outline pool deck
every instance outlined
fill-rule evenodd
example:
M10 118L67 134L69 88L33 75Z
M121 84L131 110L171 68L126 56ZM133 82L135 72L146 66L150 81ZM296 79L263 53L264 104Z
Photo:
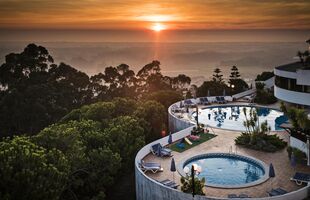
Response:
M241 147L235 145L234 139L241 133L237 131L232 131L214 128L212 128L217 137L207 141L199 145L180 153L173 151L173 156L176 162L176 165L182 160L189 158L193 156L205 153L221 152L228 153L231 146L234 153L247 156L251 156L264 162L268 165L271 163L274 165L276 176L259 185L238 189L228 189L205 187L205 194L211 197L227 197L227 195L233 193L238 195L242 193L249 195L251 197L265 197L269 195L265 192L275 188L280 187L290 192L302 187L298 186L292 181L290 179L296 171L301 172L310 173L310 167L299 165L296 166L295 170L291 167L289 158L288 157L286 149L281 150L274 153L269 153L257 151ZM160 158L148 153L148 155L143 159L148 162L156 162L161 164L164 170L163 172L159 172L155 174L147 172L147 175L152 178L159 181L166 179L173 180L173 173L170 172L171 158ZM287 142L289 138L289 134L284 131L271 132L271 134L277 134ZM181 177L178 172L174 172L174 180L180 185L178 188L179 190L181 185L180 180Z

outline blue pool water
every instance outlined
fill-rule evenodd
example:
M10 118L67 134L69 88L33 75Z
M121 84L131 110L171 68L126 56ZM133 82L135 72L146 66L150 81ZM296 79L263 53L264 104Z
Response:
M278 126L288 120L286 116L281 112L276 110L263 107L238 106L237 106L215 106L217 107L212 107L204 109L199 111L198 119L199 123L200 123L214 127L216 127L233 130L241 131L245 131L245 127L244 127L243 123L246 119L242 109L246 107L246 111L248 114L251 108L256 109L259 118L259 122L267 121L269 126L271 127L271 131L281 130L283 129ZM192 116L195 117L196 113Z
M264 176L265 172L262 166L254 161L246 157L245 158L241 157L227 156L213 156L209 157L201 158L188 162L185 166L191 168L192 164L196 164L202 167L202 172L197 177L206 179L206 184L213 185L232 186L236 186L250 183L258 180Z

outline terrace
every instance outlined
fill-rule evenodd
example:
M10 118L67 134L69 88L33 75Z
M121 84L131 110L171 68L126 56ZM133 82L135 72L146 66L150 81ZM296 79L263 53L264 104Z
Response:
M304 165L298 165L294 168L292 167L286 148L273 153L269 153L253 150L235 145L235 138L240 135L241 131L232 130L228 130L213 127L211 132L217 136L211 138L180 153L176 151L172 152L176 165L185 160L200 154L211 153L230 153L254 158L263 162L268 165L272 163L274 167L276 176L256 185L248 187L230 189L205 186L203 190L206 195L205 199L227 199L228 194L245 194L253 198L265 198L269 199L267 191L269 191L273 188L282 188L289 192L286 196L278 196L278 199L303 199L307 195L308 189L302 190L306 185L299 186L294 182L289 179L297 172L310 173L310 168ZM154 183L160 186L165 187L157 182L167 179L173 180L180 186L176 189L180 192L178 193L172 188L165 190L165 194L169 189L172 193L170 195L172 200L176 197L183 199L190 197L180 197L181 190L180 189L182 185L180 181L181 176L177 170L174 174L170 171L171 157L164 158L155 156L151 153L145 154L143 160L147 162L153 162L160 163L164 170L163 172L153 173L146 172L145 174L149 179L148 183ZM172 136L174 142L190 134L191 127L177 133ZM187 112L182 114L178 113L179 116L174 118L178 121L182 121L186 123L187 127L190 125L188 123L191 119ZM274 131L269 133L278 135L279 137L288 142L290 137L288 133L284 131ZM167 144L167 138L164 138L156 142ZM158 195L158 191L154 186L154 195ZM137 195L139 200L139 187L137 185ZM239 101L238 105L249 105L246 103L240 103ZM277 108L279 105L272 105L271 108ZM207 106L199 106L200 109ZM232 103L229 105L236 105L236 103ZM194 109L189 111L194 113ZM147 151L147 147L142 151ZM178 194L174 198L173 194ZM140 178L135 178L139 181ZM204 199L200 197L197 199ZM277 197L272 198L277 199Z

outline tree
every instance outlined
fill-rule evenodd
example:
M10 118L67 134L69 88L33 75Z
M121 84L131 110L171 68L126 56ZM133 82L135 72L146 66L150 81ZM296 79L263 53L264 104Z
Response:
M110 100L115 97L135 97L136 83L136 79L135 74L133 70L132 69L131 71L129 66L125 64L122 64L116 67L112 67L112 66L105 68L104 74L100 73L93 76L90 79L92 83L92 88L95 95L95 100Z
M146 65L140 70L138 71L137 76L137 92L141 95L148 92L154 92L160 90L164 90L171 89L171 82L170 77L166 77L161 74L160 62L155 60L150 63Z
M168 107L174 103L179 101L183 99L182 95L180 92L169 90L162 90L155 92L151 93L146 96L145 97L146 100L152 100L156 101L160 103L165 106L166 112L168 108Z
M181 190L186 193L192 193L193 191L192 181L192 177L185 177L187 178L182 177L181 179L182 187L181 185ZM195 195L205 195L203 191L203 189L205 186L205 178L202 178L200 181L199 179L195 177L194 180L195 189L194 187Z
M256 82L256 95L254 99L254 102L262 104L272 104L277 102L277 98L274 95L272 91L264 89L265 88L265 84L261 82Z
M256 81L265 81L273 77L274 75L274 73L272 72L265 71L260 74L258 74L255 80Z
M231 94L239 93L243 91L248 88L249 88L248 84L242 79L240 78L241 76L239 72L237 67L232 65L230 78L228 83L229 83Z
M22 53L6 55L5 63L0 66L0 82L3 88L0 97L0 128L1 136L9 136L24 133L33 135L48 125L57 121L64 115L73 109L89 102L91 98L92 94L89 88L89 79L87 75L63 63L58 66L53 63L53 59L44 47L33 44L29 44Z
M182 91L183 90L187 87L185 86L189 86L191 82L191 78L183 74L178 75L177 77L173 77L172 80L172 88L177 89Z
M165 124L167 117L166 111L163 105L155 101L147 101L142 103L141 103L137 109L134 114L134 116L138 118L140 123L144 130L146 143L153 141L161 137L161 131L165 129L166 129Z
M145 143L144 130L140 125L137 119L129 116L121 116L112 120L112 121L109 125L109 127L104 130L105 134L108 139L110 148L113 152L117 153L121 156L123 165L124 166L128 166L132 163L137 152L143 147ZM129 168L125 167L125 171L127 169Z
M219 96L223 95L223 91L226 90L227 92L229 88L228 87L224 82L206 81L204 81L202 85L197 88L197 96L206 96L210 94L212 96Z
M72 111L61 119L61 122L68 122L72 120L80 121L81 120L91 120L95 121L100 122L102 127L107 127L109 122L115 115L115 104L111 102L100 102L92 104L83 106L79 109L72 110Z
M300 109L295 107L287 107L282 101L281 104L281 109L290 120L293 126L293 128L295 132L300 131L308 135L310 135L310 121L308 118L307 113L304 109Z
M213 78L212 77L213 82L222 83L223 83L223 77L222 79L223 75L221 74L221 70L218 68L217 67L214 71Z
M27 137L14 137L12 140L8 139L4 139L0 144L0 173L1 177L0 190L0 199L60 199L62 192L65 188L70 167L66 158L62 152L56 149L46 149L39 146L34 143Z
M119 172L121 165L121 159L122 159L118 153L111 150L113 145L108 142L109 138L101 128L101 123L89 120L83 120L79 121L71 121L61 124L55 124L43 130L33 139L37 144L47 149L57 149L64 153L64 154L68 160L70 168L70 172L68 176L68 181L63 195L66 197L75 196L79 199L89 199L101 196L105 193L105 189L114 183L115 178Z
M304 64L304 55L300 50L299 52L298 50L297 55L299 58L301 63Z
M238 79L240 76L240 74L237 67L236 66L232 66L231 71L231 73L230 78L233 79Z
M310 63L310 55L309 50L307 50L303 52L302 51L298 51L297 54L297 55L299 58L301 63L306 66ZM310 40L309 38L306 42L309 46L310 44Z

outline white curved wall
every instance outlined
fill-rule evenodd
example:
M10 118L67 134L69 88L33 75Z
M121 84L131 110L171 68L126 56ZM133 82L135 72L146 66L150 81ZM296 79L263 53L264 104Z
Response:
M289 78L293 79L297 79L297 74L296 72L292 72L283 70L280 70L275 68L274 70L274 74L278 76Z
M292 91L280 88L276 86L274 86L274 93L275 97L276 97L281 100L288 102L297 104L306 105L310 106L310 93L305 93Z
M290 136L290 146L298 149L301 151L302 151L307 154L307 144L300 140L294 137Z

